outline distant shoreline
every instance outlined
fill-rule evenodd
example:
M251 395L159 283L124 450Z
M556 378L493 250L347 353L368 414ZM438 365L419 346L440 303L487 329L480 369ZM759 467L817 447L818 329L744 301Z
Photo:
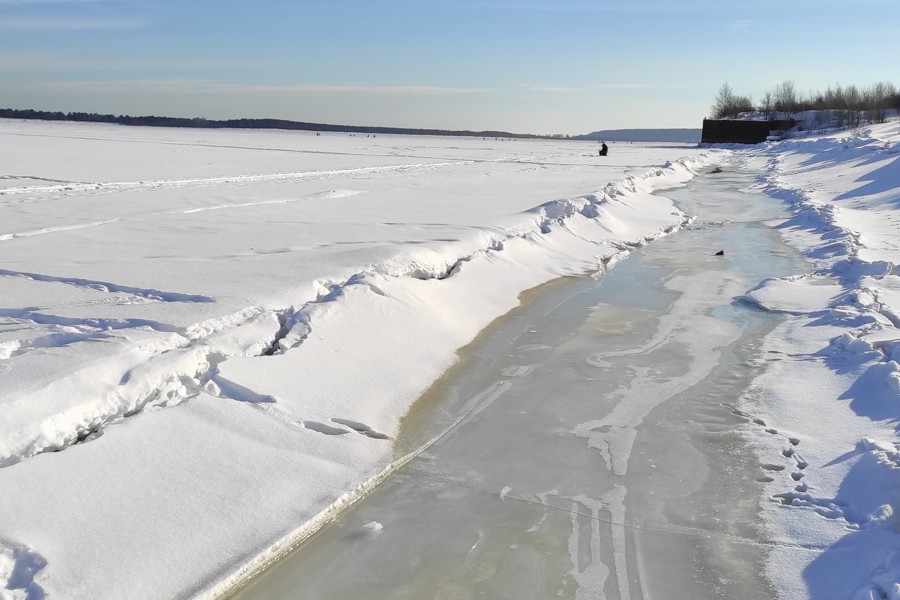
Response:
M256 119L245 118L241 119L216 120L197 117L193 118L150 116L137 116L74 112L68 113L27 109L5 109L0 109L0 118L40 120L107 123L136 126L196 128L217 129L273 129L347 133L454 136L479 137L497 137L531 139L576 139L572 137L557 138L559 136L514 133L499 131L479 131L389 127L340 125L304 122L272 118Z
M44 111L29 109L0 108L0 118L51 121L106 123L134 126L219 129L270 129L340 133L449 136L584 141L675 142L699 143L701 129L661 128L604 130L582 135L540 134L527 134L493 130L478 131L464 130L449 130L429 128L406 128L394 127L341 125L305 122L271 118L255 119L251 118L219 120L198 117L192 118L156 116L134 116L78 112Z
M571 139L592 141L658 142L695 143L699 143L701 139L701 129L697 128L631 128L627 129L603 130L584 135L575 136Z

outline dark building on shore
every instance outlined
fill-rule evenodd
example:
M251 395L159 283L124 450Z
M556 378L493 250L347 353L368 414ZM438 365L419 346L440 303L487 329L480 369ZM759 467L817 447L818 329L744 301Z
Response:
M704 119L701 137L701 143L726 143L757 144L765 141L770 138L779 139L788 130L798 123L794 120L752 120L730 119Z

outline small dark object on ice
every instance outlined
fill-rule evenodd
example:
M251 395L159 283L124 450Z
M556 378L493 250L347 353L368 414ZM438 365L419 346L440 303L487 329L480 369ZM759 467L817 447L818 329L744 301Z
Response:
M718 166L717 166L712 170L710 172L711 174L715 174L723 172L722 171L722 169Z
M717 252L716 251L715 256L724 256L725 254L724 250L721 250Z

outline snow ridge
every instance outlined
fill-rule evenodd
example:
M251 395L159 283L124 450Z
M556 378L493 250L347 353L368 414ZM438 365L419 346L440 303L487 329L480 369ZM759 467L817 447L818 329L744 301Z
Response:
M488 259L503 252L513 238L534 243L534 236L551 234L555 228L564 228L576 217L603 221L603 208L611 202L626 204L650 180L663 177L688 178L709 160L702 158L680 160L649 172L640 178L629 177L621 182L608 184L603 190L579 198L550 201L528 212L535 217L530 227L484 238L483 247L470 254L449 259L435 252L411 259L397 259L373 266L342 281L318 281L318 297L301 305L275 310L251 306L233 315L181 329L161 322L137 319L124 320L59 318L29 310L7 315L37 323L62 326L67 331L27 341L0 344L0 356L11 357L38 346L62 345L111 338L116 330L145 330L167 334L150 349L113 371L105 361L61 380L38 393L52 394L68 388L70 394L78 384L87 381L103 382L89 386L86 400L60 413L48 414L45 420L7 432L0 443L0 467L6 467L47 451L57 452L101 436L105 427L146 410L175 406L201 393L250 402L268 402L274 399L255 394L221 377L217 365L234 356L273 356L297 347L312 333L317 313L338 303L351 288L362 287L376 294L384 295L376 281L382 278L442 281L458 273L466 262ZM42 275L0 269L1 277L21 277L128 294L147 302L213 302L213 298L122 286L113 283ZM599 244L594 268L602 270L614 264L620 255L682 227L689 221L682 219L636 239ZM239 330L253 330L255 337L243 338Z
M793 207L794 216L778 227L789 242L802 249L815 267L810 275L765 280L742 298L764 309L792 315L769 342L769 353L780 357L757 384L759 401L771 420L791 429L791 443L778 445L776 438L760 436L761 451L782 454L773 464L784 470L767 487L778 510L766 511L781 540L812 535L822 552L801 561L801 569L784 568L797 560L776 549L770 559L769 575L786 597L896 598L900 593L900 539L895 528L900 471L897 437L900 417L900 267L900 254L894 241L897 230L897 179L893 172L897 137L896 124L888 124L857 137L784 141L750 153L766 163L760 187ZM808 393L790 389L789 380L807 381ZM802 439L804 456L797 453ZM849 563L840 557L853 555Z

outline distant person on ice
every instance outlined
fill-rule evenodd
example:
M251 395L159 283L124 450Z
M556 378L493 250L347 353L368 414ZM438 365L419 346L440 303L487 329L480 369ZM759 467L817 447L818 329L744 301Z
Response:
M599 156L606 156L608 152L608 146L603 142L599 151Z

